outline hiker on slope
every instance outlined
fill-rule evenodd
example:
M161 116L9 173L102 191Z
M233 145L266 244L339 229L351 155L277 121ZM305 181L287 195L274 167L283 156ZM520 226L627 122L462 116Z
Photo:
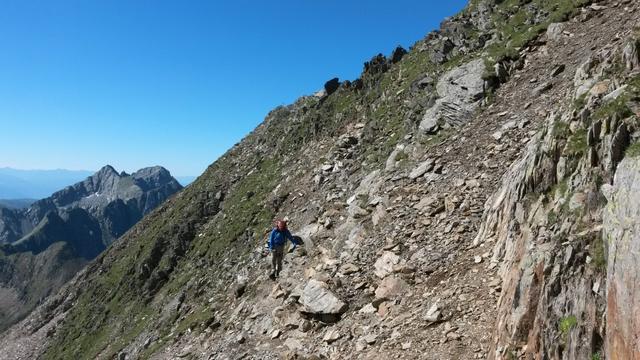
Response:
M270 236L268 245L272 255L272 274L269 276L273 279L277 278L282 269L282 265L284 254L284 250L287 238L291 241L293 245L292 251L296 248L297 242L287 228L287 224L285 220L276 220L276 227L272 231Z

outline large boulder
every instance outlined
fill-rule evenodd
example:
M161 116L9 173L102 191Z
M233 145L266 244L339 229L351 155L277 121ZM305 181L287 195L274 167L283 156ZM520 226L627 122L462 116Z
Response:
M551 23L547 28L547 37L549 40L558 41L562 39L564 34L563 33L565 28L565 24L563 23Z
M440 124L446 124L450 126L458 126L467 122L480 104L480 100L484 97L484 83L483 74L485 70L484 60L478 59L465 64L451 70L443 75L439 80L436 86L437 93L439 98L432 107L427 110L424 115L419 127L422 132L429 133L435 131Z
M304 311L311 314L320 315L339 315L347 311L348 305L337 297L334 293L327 289L327 284L323 282L311 279L304 288L299 301L304 307Z
M375 56L369 61L364 63L364 74L370 75L372 76L386 72L389 68L389 63L384 55L380 54Z
M327 95L330 95L335 92L339 88L340 84L339 78L334 78L329 80L324 84L324 88Z
M374 265L375 269L374 271L375 275L379 277L379 278L383 278L392 273L393 273L394 265L400 264L400 257L392 252L385 251L380 258L376 261Z
M412 181L422 176L433 169L435 165L435 161L432 159L427 159L427 160L423 162L420 164L410 172L409 177Z
M407 53L407 51L401 46L397 46L399 47L396 47L391 55L391 57L390 59L391 63L396 63L400 61Z
M640 278L640 220L640 163L640 157L633 158L627 157L619 165L616 172L613 187L604 187L608 200L608 204L604 216L604 229L603 234L605 243L608 248L607 271L607 307L606 350L608 359L640 359L640 349L637 342L640 337L640 289L637 285Z
M449 39L445 37L441 40L433 44L432 45L432 51L430 55L430 58L434 63L441 64L448 60L448 56L455 48L455 44Z

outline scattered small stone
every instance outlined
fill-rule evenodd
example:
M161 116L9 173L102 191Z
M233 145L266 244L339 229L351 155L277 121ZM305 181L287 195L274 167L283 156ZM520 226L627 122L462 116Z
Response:
M369 314L375 313L377 311L373 304L371 303L370 303L366 305L359 310L360 313Z
M371 334L364 336L364 340L367 344L371 345L375 343L377 339L377 335L373 334Z
M441 312L437 304L435 304L431 306L431 307L427 312L424 317L424 320L431 322L435 322L440 320L441 318Z
M340 332L336 329L328 329L323 338L323 342L324 341L329 344L341 338L341 336Z
M348 275L359 272L360 270L361 269L357 266L351 263L347 263L341 267L340 272L345 275Z

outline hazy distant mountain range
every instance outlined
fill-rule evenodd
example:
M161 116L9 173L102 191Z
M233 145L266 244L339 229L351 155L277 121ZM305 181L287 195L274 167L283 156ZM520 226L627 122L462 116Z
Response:
M19 209L27 208L28 207L36 201L38 200L34 199L0 199L0 208Z
M54 192L68 186L83 180L87 177L94 173L94 171L57 169L55 170L24 170L5 167L0 168L0 207L15 207L22 208L27 206L35 200L44 198L49 196ZM182 186L186 186L192 182L196 177L194 176L180 176L175 178ZM16 202L14 200L24 200ZM12 200L8 201L4 199Z
M55 170L22 170L5 167L0 169L0 199L40 199L49 196L54 192L77 182L81 181L92 174L92 171L78 170L80 171L59 169Z
M105 166L96 173L73 185L65 187L49 197L36 201L24 208L19 201L8 202L15 208L0 206L0 330L25 316L42 299L61 286L90 260L94 258L144 216L182 188L166 169L158 166L142 169L130 175L124 172L118 173L112 166Z

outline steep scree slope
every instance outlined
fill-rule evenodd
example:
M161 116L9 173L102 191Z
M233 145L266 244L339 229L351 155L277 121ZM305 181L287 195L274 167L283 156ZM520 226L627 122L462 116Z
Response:
M636 358L637 323L609 322L637 309L637 295L624 290L628 274L639 271L626 249L608 245L618 239L637 247L633 227L615 227L637 211L626 187L635 178L638 134L638 4L630 1L476 1L405 53L397 48L389 59L379 54L367 63L360 79L343 83L330 95L305 96L292 105L273 110L259 127L209 168L196 182L141 221L58 293L5 335L0 347L11 358L231 359L246 358L425 358L429 359L518 358ZM273 217L287 215L293 230L305 240L305 247L287 256L281 280L268 280L269 259L262 256L264 240Z

